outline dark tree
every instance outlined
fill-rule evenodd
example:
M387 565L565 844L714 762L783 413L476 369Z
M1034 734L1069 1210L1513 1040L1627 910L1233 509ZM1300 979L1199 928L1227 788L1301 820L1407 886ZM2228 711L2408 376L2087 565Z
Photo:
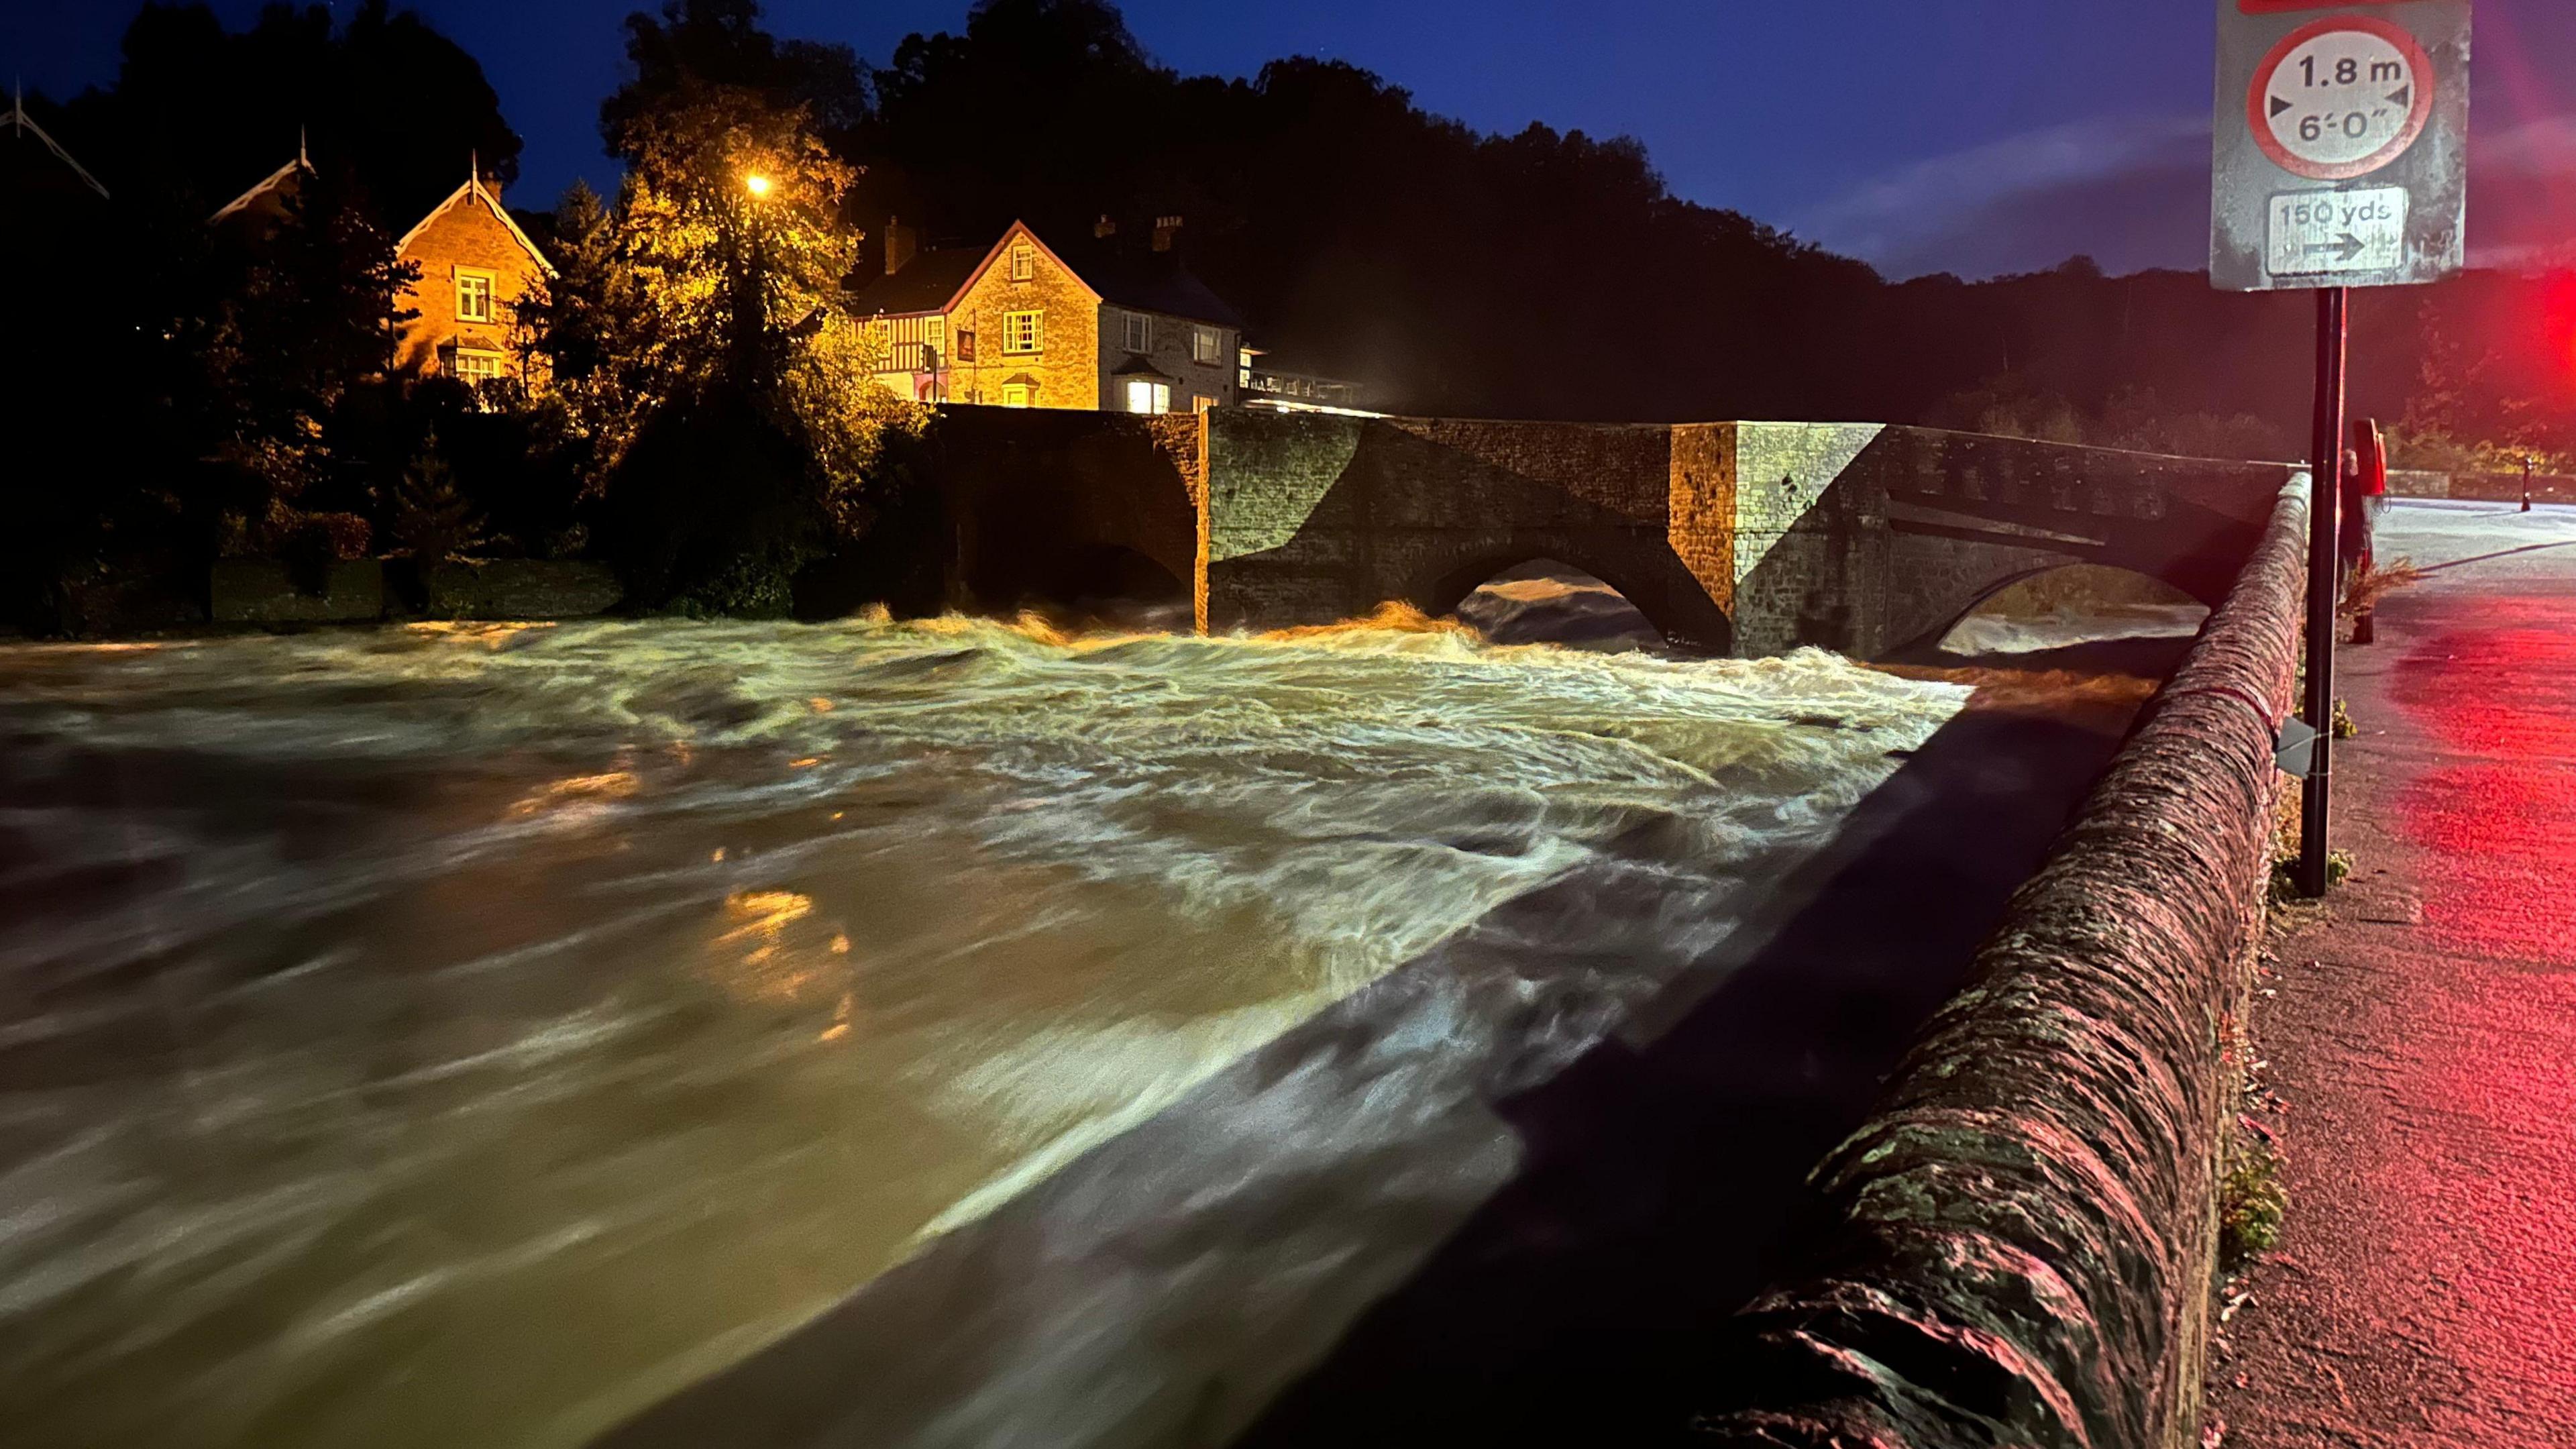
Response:
M505 185L515 179L522 141L502 118L497 98L474 58L411 11L392 12L384 0L366 0L340 25L327 7L271 4L248 30L229 32L205 5L146 4L128 28L115 87L89 92L71 104L69 124L87 148L141 197L202 216L295 156L300 136L316 161L340 164L383 224L398 233L464 179L469 162L478 159L487 177Z
M640 11L627 17L627 57L634 74L601 105L601 134L610 151L632 163L644 143L642 126L652 111L682 102L695 90L722 88L752 93L771 110L802 110L808 126L828 142L846 151L869 118L868 89L860 61L846 45L778 39L761 27L758 0L665 0L658 17Z

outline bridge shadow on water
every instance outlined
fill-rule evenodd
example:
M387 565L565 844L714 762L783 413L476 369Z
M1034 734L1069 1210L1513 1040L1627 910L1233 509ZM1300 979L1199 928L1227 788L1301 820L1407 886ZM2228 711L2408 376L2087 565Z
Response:
M1859 1123L1921 1024L1959 987L1972 955L2115 752L2134 714L2131 701L2062 715L1978 707L1955 718L1854 812L1832 847L1783 883L1764 916L1694 977L1719 981L1641 1047L1613 1036L1546 1085L1496 1105L1525 1143L1521 1170L1419 1272L1348 1331L1328 1360L1281 1396L1238 1444L1243 1449L1336 1445L1684 1442L1696 1391L1716 1373L1716 1328L1763 1285L1814 1204L1804 1174ZM2191 641L2155 639L2015 659L2012 668L2169 675ZM1506 909L1551 910L1546 891Z

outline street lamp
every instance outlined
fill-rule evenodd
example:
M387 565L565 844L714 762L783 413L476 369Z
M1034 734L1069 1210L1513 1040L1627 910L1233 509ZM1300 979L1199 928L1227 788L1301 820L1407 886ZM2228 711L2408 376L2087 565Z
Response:
M745 178L746 188L755 199L765 198L772 188L772 181L763 174L754 173Z

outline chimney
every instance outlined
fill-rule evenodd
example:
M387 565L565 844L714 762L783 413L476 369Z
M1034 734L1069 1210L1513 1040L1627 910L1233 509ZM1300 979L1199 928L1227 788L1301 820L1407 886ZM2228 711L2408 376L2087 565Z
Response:
M1108 240L1116 235L1118 228L1116 221L1104 213L1095 223L1094 234L1095 240Z
M885 273L889 276L899 273L913 258L918 248L918 231L903 225L896 219L890 218L885 229Z
M1153 230L1152 249L1159 254L1175 250L1178 236L1184 219L1177 215L1158 217Z

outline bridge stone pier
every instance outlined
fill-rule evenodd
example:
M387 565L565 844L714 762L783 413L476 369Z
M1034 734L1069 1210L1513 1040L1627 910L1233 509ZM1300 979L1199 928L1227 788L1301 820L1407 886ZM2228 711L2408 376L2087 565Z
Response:
M1812 644L1859 657L1883 657L1938 638L1983 600L2020 579L2073 562L2114 566L2157 578L2215 607L2261 538L2288 466L2197 460L1879 425L1730 423L1621 425L1360 418L1222 411L1203 418L1199 622L1216 631L1334 622L1398 600L1441 615L1497 572L1541 558L1580 568L1616 588L1676 645L1756 656Z

